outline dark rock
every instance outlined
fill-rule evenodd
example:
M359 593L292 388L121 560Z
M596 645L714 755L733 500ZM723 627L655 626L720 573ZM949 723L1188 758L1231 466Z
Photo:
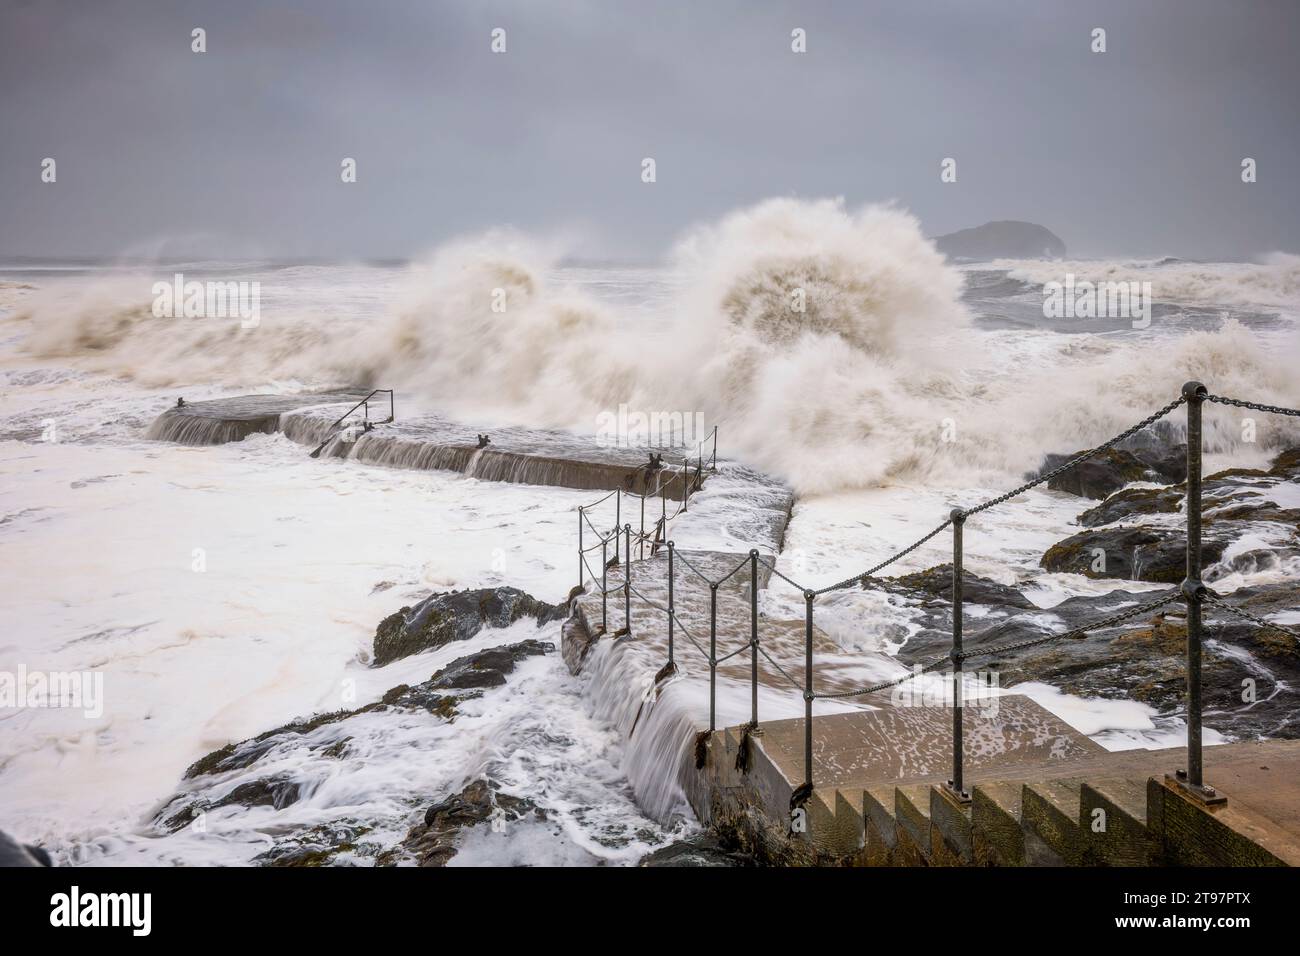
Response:
M52 867L52 861L48 853L43 849L36 846L21 844L4 832L0 830L0 867Z
M457 659L418 685L400 685L389 690L381 700L351 711L336 711L296 721L241 742L229 744L195 762L184 774L189 779L247 769L277 747L303 746L302 737L319 728L338 723L361 714L391 709L423 710L449 721L455 719L457 703L480 696L485 689L502 685L518 663L527 658L554 652L554 644L528 639L509 646L484 649ZM271 777L243 782L217 800L194 792L174 795L155 816L155 823L173 832L191 824L205 811L228 805L269 806L279 810L303 798L307 792L302 783L281 777ZM327 852L309 840L300 853L292 837L281 855L279 851L262 861L275 865L316 865L339 851L337 846ZM323 756L338 757L346 753L349 737L312 744Z
M381 621L374 639L374 666L380 666L410 655L439 647L453 641L464 641L474 636L484 627L505 627L524 617L534 617L539 625L568 617L568 604L552 605L539 601L522 591L509 587L434 593L413 608L405 607Z
M1094 528L1071 536L1049 548L1040 561L1041 567L1052 572L1078 573L1090 577L1152 582L1177 583L1186 575L1186 538L1183 529L1140 527ZM1203 563L1207 566L1219 560L1228 544L1227 540L1203 533L1202 540ZM1104 551L1104 560L1098 565L1096 550Z
M472 781L461 791L434 804L426 810L423 823L413 826L399 846L381 855L378 862L382 865L398 863L403 857L413 857L420 866L443 866L455 855L461 831L497 819L509 823L531 816L544 822L546 815L532 800L501 793L497 784L484 779Z
M1281 452L1272 462L1269 471L1270 475L1290 480L1300 480L1300 447L1295 447Z
M264 866L279 867L315 867L332 865L340 854L353 852L362 853L367 852L360 844L361 838L373 828L364 824L331 823L314 827L277 842L272 848L256 857L253 862Z
M434 674L432 678L418 688L430 690L456 690L486 688L505 685L507 675L513 671L517 663L530 656L539 656L553 652L555 648L552 643L528 640L505 647L486 649L457 659Z
M1168 447L1162 446L1131 449L1115 448L1105 449L1048 482L1048 488L1088 498L1103 499L1132 482L1142 480L1172 482L1186 480L1185 446ZM1055 469L1084 453L1080 451L1069 455L1049 454L1037 474L1042 475Z
M1185 497L1185 491L1172 488L1134 488L1120 491L1109 496L1100 504L1083 512L1077 520L1085 527L1095 527L1137 516L1145 516L1161 513L1174 513L1180 510Z
M645 867L708 867L712 868L757 866L758 862L753 856L724 845L712 831L704 831L694 836L668 845L648 854L639 861L638 866Z
M307 719L293 722L263 733L251 739L237 743L232 743L208 754L190 766L183 775L184 780L207 774L220 773L243 768L251 765L276 746L284 742L284 738L305 735L319 728L377 708L382 704L371 704L355 710L342 710L319 714Z
M985 657L981 649L1073 630L1154 597L1151 592L1114 591L1108 594L1071 598L1049 610L1021 614L964 636L964 648L972 657L966 669L996 672L998 686L1009 688L1026 681L1047 682L1075 696L1141 700L1163 713L1177 712L1183 705L1186 683L1186 620L1184 607L1177 603L1109 629L1088 631L1083 636ZM1294 639L1275 630L1259 628L1211 605L1204 610L1202 677L1206 726L1235 737L1300 737L1300 647ZM1224 599L1262 618L1297 607L1293 587L1285 584L1240 589ZM938 629L918 635L900 650L898 659L910 665L948 652L951 636ZM1253 681L1254 703L1244 700L1245 681Z
M862 587L907 594L922 600L932 598L947 602L952 601L953 567L951 562L920 571L888 579L880 578L867 578L862 580ZM1030 610L1036 606L1017 589L963 570L963 600L968 603Z
M228 795L211 806L216 807L238 804L246 807L263 806L270 806L278 810L291 805L303 797L303 789L299 783L283 778L270 778L243 783L233 789Z

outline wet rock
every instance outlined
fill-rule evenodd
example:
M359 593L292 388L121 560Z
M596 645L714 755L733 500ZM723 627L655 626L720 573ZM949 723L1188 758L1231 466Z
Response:
M417 688L430 691L445 690L479 689L505 685L506 675L510 674L518 663L528 657L552 653L556 649L552 643L528 640L504 647L490 648L457 659L435 673L431 679Z
M1109 448L1049 481L1048 488L1087 498L1104 499L1133 481L1178 482L1186 479L1185 445L1127 449ZM1038 474L1049 472L1081 454L1082 450L1069 455L1052 454L1047 456Z
M277 778L261 779L241 784L233 789L228 795L211 806L216 807L238 804L246 807L263 806L270 806L277 810L282 809L298 801L304 793L301 785L287 778Z
M708 867L712 868L757 866L758 862L754 857L735 848L728 848L712 831L705 831L695 836L671 844L648 854L639 861L638 866L645 867Z
M1081 525L1091 528L1135 517L1166 513L1175 513L1181 510L1186 491L1179 488L1139 488L1125 489L1109 496L1100 504L1083 512L1078 519Z
M337 824L328 824L315 827L278 842L269 850L255 858L254 862L260 865L275 867L316 867L336 864L341 854L352 854L365 855L373 850L360 845L361 838L373 828L367 825Z
M413 607L405 607L381 621L374 639L374 666L380 666L410 655L442 646L450 642L468 640L485 627L505 627L524 617L532 617L540 624L564 619L568 614L568 604L552 605L537 600L523 591L509 587L436 593Z
M420 684L393 687L378 701L353 710L332 712L293 722L241 742L229 744L195 762L184 775L189 780L249 769L277 748L309 746L321 756L336 758L345 755L350 738L346 736L309 742L302 739L317 730L363 714L393 710L422 710L448 721L454 720L459 702L480 696L487 689L503 685L521 660L554 652L553 643L528 640L502 647L487 648L456 659ZM200 790L174 795L155 816L156 824L172 832L194 823L202 813L224 806L269 806L278 810L297 802L307 794L307 784L277 775L245 781L215 800ZM313 865L319 846L308 841L301 853L291 847L284 850L285 859L267 857L266 862L276 865ZM326 857L338 851L337 846Z
M951 602L953 578L953 567L951 562L891 579L863 579L862 587L904 594L921 600L938 599L944 602ZM1036 606L1017 589L963 570L962 581L964 602L968 603L1030 610Z
M1295 481L1300 479L1300 446L1282 451L1272 462L1268 473L1273 476Z
M1021 614L992 626L965 633L964 649L973 656L966 669L996 674L996 685L1006 688L1028 681L1049 683L1072 695L1139 700L1166 714L1182 709L1186 684L1186 619L1184 606L1178 603L1112 628L989 657L979 656L982 649L1069 631L1153 598L1153 592L1114 591L1108 594L1071 598L1051 609ZM1300 645L1286 634L1254 626L1210 605L1204 611L1202 679L1207 726L1233 737L1300 737ZM1263 618L1298 606L1293 587L1287 584L1240 589L1224 599ZM898 654L908 665L948 652L951 637L941 632L929 632L910 641Z
M44 849L36 846L21 844L4 832L0 830L0 867L51 867L52 863L50 856Z
M485 824L500 826L529 817L544 821L547 815L531 800L501 793L498 785L483 778L472 782L461 791L434 804L426 810L423 822L412 827L401 844L379 856L379 865L392 865L412 858L419 866L444 866L457 852L457 842L465 829Z
M208 774L222 773L250 766L275 747L285 742L285 738L306 735L322 727L383 706L381 702L353 710L341 710L319 714L307 719L291 722L245 741L229 744L200 758L185 771L182 779L189 779Z
M1088 577L1177 584L1186 574L1186 536L1182 529L1139 527L1096 527L1071 536L1048 549L1039 562L1046 571L1082 574ZM1226 538L1202 533L1202 562L1207 566L1219 560L1229 543Z

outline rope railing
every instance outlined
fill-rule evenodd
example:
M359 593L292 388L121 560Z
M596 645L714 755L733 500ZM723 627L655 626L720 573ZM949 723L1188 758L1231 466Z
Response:
M759 658L765 660L804 700L804 781L791 798L792 812L813 790L813 702L857 698L893 688L946 667L951 668L953 768L945 787L957 801L970 801L964 785L963 668L966 662L1009 654L1114 628L1179 601L1187 605L1187 766L1172 777L1188 793L1206 803L1220 803L1225 799L1203 781L1202 751L1201 651L1203 642L1202 607L1208 603L1259 627L1270 628L1300 641L1300 632L1235 607L1201 582L1202 408L1204 401L1297 417L1300 411L1212 395L1198 382L1187 382L1178 397L1110 439L1008 491L965 510L956 507L936 528L862 572L821 588L806 588L782 572L756 549L719 578L711 577L667 540L667 605L654 600L632 584L631 543L647 536L618 523L608 535L602 535L584 514L579 524L580 572L589 571L581 536L584 521L597 534L604 559L613 540L616 564L620 536L624 545L623 584L609 589L607 572L611 562L603 560L601 573L602 633L606 630L606 595L623 591L625 603L624 635L631 635L630 597L633 593L651 609L665 615L668 629L668 661L656 681L675 673L675 635L680 631L709 667L710 711L707 741L716 730L717 667L751 650L751 716L745 734L760 733L758 706ZM963 646L963 533L966 520L1050 481L1146 429L1184 404L1187 408L1186 575L1180 586L1137 604L1066 631L966 651ZM845 691L815 689L813 605L818 597L865 581L952 528L952 642L950 652L915 666L906 675ZM759 567L799 591L804 600L804 678L801 682L767 651L759 637L758 593ZM720 655L717 646L717 609L719 588L749 566L750 640ZM707 649L679 616L675 598L678 561L709 590L709 636ZM667 515L654 533L666 537ZM702 454L697 460L697 475L703 468ZM686 494L677 515L686 511Z

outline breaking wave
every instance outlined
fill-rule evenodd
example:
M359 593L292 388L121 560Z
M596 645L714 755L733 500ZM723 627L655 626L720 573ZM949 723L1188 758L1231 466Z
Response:
M1024 260L996 260L991 268L1006 269L1012 278L1035 284L1062 280L1067 273L1092 281L1151 281L1153 295L1157 300L1192 306L1264 309L1281 309L1293 315L1300 314L1300 256L1275 251L1256 263L1202 263L1168 257L1157 260L1044 261Z
M1221 329L1153 340L1032 330L991 334L974 329L962 297L964 273L947 263L906 211L878 204L851 211L841 200L776 199L763 202L687 233L670 256L675 296L661 311L626 315L563 281L563 248L506 230L447 243L405 277L405 293L378 318L323 317L311 304L294 304L247 330L234 321L157 319L149 312L148 280L121 277L80 289L75 296L24 296L11 320L30 322L25 347L36 356L70 358L92 369L157 385L188 381L264 387L267 382L393 387L470 423L560 426L590 434L619 405L646 412L699 412L722 429L721 451L783 477L805 494L894 482L999 482L1036 466L1047 452L1072 452L1109 437L1172 399L1185 379L1200 378L1221 394L1238 394L1293 407L1300 402L1295 335L1258 336L1228 320ZM1178 277L1183 296L1227 303L1294 298L1299 257L1278 255L1261 265L1149 262L1158 298L1172 297L1163 277ZM1211 451L1232 451L1241 445L1240 416L1218 406L1207 409L1207 444ZM1289 419L1261 431L1259 448L1270 449L1298 437ZM1012 274L1035 282L1046 269L1057 279L1070 263L1016 263ZM1095 278L1132 273L1132 264L1079 263L1079 274Z

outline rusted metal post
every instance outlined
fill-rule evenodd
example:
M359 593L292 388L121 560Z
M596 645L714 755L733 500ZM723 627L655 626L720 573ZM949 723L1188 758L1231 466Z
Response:
M607 598L608 592L607 581L608 559L608 543L611 536L602 536L601 541L602 548L601 597L601 607L602 615L601 620L602 632L607 632Z
M1187 524L1186 559L1186 576L1180 587L1187 606L1186 674L1187 768L1176 772L1174 779L1183 789L1201 802L1215 804L1227 802L1213 787L1205 785L1203 777L1202 724L1203 710L1202 687L1202 616L1205 587L1201 579L1202 564L1201 541L1202 517L1202 405L1208 390L1198 381L1188 381L1181 389L1187 408L1187 486L1185 509Z
M668 661L670 665L674 665L674 635L675 613L674 597L675 579L675 566L674 562L675 550L675 544L671 540L667 542L668 554L668 598L667 605L668 647Z
M710 583L710 643L709 656L710 678L710 708L709 729L711 733L716 729L716 636L717 583Z
M952 637L952 648L950 654L953 671L953 738L952 777L947 784L952 796L964 803L971 799L964 788L963 769L963 657L962 649L963 605L963 532L965 513L960 509L953 509L950 515L953 532Z
M758 552L755 548L750 550L751 575L751 713L751 726L756 729L758 725L758 604L757 598L758 590Z
M580 590L582 588L584 580L584 566L583 534L584 512L583 506L579 506L578 513L579 538L578 557L578 565L579 575L577 585Z
M631 527L629 523L624 526L625 539L624 593L625 601L625 629L630 635L630 589L631 567L630 553L631 533Z
M804 695L805 707L805 785L811 793L813 777L813 689L813 604L816 594L811 590L806 590L804 594L805 600L805 687Z

